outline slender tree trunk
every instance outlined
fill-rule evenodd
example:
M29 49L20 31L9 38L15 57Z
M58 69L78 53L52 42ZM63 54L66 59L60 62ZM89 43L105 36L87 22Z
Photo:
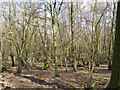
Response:
M2 56L2 30L0 33L0 75L2 73L2 69L4 66L3 67Z
M116 7L116 3L114 3L113 15L112 22L110 36L109 45L108 58L108 62L109 60L108 65L108 69L111 70L112 60L111 62L112 57L113 45L113 39L114 33L113 35L114 23L115 15Z
M73 68L73 72L74 70L76 73L77 70L75 57L74 59L74 23L73 14L74 14L73 10L74 12L73 7L73 1L71 0L71 54L73 65L72 64Z
M11 29L11 17L10 19L11 15L11 5L9 1L9 18L8 16L9 20L9 26L10 32L12 32ZM12 54L12 50L11 49L12 44L11 41L9 45L11 46L9 46L10 52L10 56L12 60L12 67L14 67L14 58ZM11 34L9 34L10 39L11 38Z
M63 56L64 57L66 72L67 70L67 62L66 58L65 49L63 43L63 35L61 34L59 21L60 16L60 12L63 0L60 5L59 10L57 17L57 21L58 29L60 35L60 39L62 44Z
M93 17L92 28L92 37L91 35L92 39L91 41L92 45L92 54L90 58L89 64L89 68L91 76L90 80L91 79L89 86L91 88L93 88L92 83L93 85L93 73L96 59L97 51L97 47L95 47L99 44L97 42L95 46L94 43L95 38L93 34L94 22L95 16L94 18L95 14L97 5L97 0L96 1L94 7ZM96 39L96 43L98 39L97 36L97 28L95 26ZM94 50L95 48L95 52Z
M25 11L26 13L25 7L26 9L26 3L22 3L24 4L24 11L23 16L23 20L22 24L23 22L22 31L21 45L21 50L18 50L18 54L17 55L19 60L17 73L21 73L22 71L22 66L24 66L24 65L28 68L26 61L23 59L23 54L25 47L25 41L26 37L25 26L25 18L26 14Z
M12 67L16 66L15 65L14 61L14 57L11 53L10 57L11 55L12 63Z
M18 66L17 73L21 74L22 70L22 64L20 63L22 63L20 58L17 59L19 59L18 62L19 63Z
M94 31L93 33L94 25L94 17L95 19L94 15L95 16L93 11L93 17L92 26L92 30L91 34L92 32L91 37L91 42L92 46L91 50L92 54L89 59L89 70L91 71L93 67L93 64L92 66L94 59L93 61L94 57L93 59L94 55ZM96 3L94 7L95 9L96 5Z
M59 76L58 69L57 54L56 56L57 52L57 49L56 44L57 46L56 41L56 35L55 22L56 8L56 1L54 2L53 13L51 12L52 19L52 23L53 33L53 46L54 50L54 54L53 58L54 56L55 68L55 76ZM51 8L51 10L52 10L52 9ZM52 14L53 14L53 15L52 16Z
M106 51L106 20L104 23L104 44L103 48L104 52L103 53L105 56L104 55L105 64L107 59L106 58L105 55L106 57L107 56Z
M49 66L48 62L47 51L47 36L46 23L46 10L47 10L45 5L45 20L44 33L44 69L47 70Z

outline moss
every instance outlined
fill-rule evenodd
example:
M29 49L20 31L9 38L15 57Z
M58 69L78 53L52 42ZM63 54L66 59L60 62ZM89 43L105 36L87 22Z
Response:
M70 83L70 88L75 89L75 87L73 83Z
M77 70L72 70L72 73L77 72Z
M98 84L100 85L106 85L108 83L105 81L100 83Z
M93 69L93 73L98 73L98 71L94 70Z
M45 70L46 70L50 67L49 66L47 63L44 69Z

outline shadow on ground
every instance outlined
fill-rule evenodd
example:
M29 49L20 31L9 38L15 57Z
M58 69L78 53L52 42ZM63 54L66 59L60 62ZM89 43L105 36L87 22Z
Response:
M29 79L30 80L33 82L37 83L38 84L51 86L55 86L58 88L67 88L65 89L69 88L70 90L70 88L58 83L55 83L51 82L53 83L47 82L46 81L39 79L35 79L37 78L30 76L20 75L14 74L17 76ZM54 88L55 87L53 87L53 88Z

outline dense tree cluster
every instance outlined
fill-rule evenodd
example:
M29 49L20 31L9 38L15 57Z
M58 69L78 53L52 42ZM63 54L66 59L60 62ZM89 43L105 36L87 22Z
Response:
M64 0L60 2L53 1L47 2L3 2L0 6L1 10L0 14L1 18L1 35L2 57L3 67L8 67L8 63L12 63L13 68L17 64L17 72L21 74L23 68L29 69L35 66L35 63L38 62L44 63L43 69L47 70L48 68L53 67L55 68L55 75L59 77L59 72L58 68L65 67L66 71L68 70L68 67L73 67L73 71L77 72L77 67L82 66L88 66L91 73L91 80L94 79L93 78L94 66L98 66L101 64L108 64L109 69L111 69L112 61L112 56L114 44L115 34L114 36L115 31L116 7L117 3L113 2L98 2L97 0L94 2L89 2L85 4L84 2L64 2ZM91 81L91 85L93 82Z

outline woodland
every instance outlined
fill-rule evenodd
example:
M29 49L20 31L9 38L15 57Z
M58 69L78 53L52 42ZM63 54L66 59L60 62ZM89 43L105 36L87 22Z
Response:
M107 90L114 89L120 89L120 27L120 1L116 1L112 0L109 2L106 1L102 2L100 0L82 1L76 1L72 0L68 1L62 0L59 1L55 0L47 0L34 2L30 0L26 1L20 2L13 1L0 3L0 89L24 89L29 89L27 90L36 89L40 89L44 88L49 89L92 89L90 90L103 89Z

